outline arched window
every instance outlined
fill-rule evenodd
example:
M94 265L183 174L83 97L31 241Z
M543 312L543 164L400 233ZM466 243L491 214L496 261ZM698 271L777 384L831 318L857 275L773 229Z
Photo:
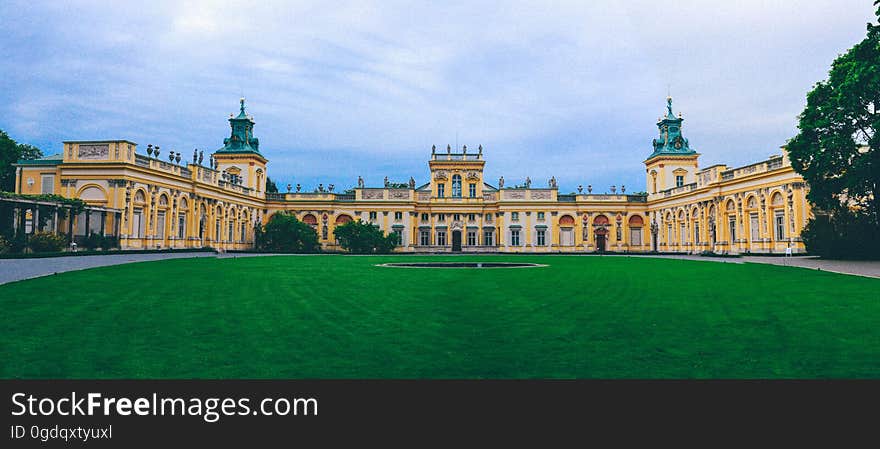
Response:
M317 229L317 226L318 222L316 217L312 214L307 214L303 217L302 222L310 226L314 229Z
M452 178L452 198L462 198L462 184L461 186L462 181L461 176L456 174Z

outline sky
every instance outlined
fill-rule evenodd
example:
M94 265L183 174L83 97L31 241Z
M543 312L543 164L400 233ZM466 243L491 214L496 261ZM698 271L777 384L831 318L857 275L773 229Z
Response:
M797 117L813 84L826 78L833 59L864 38L866 23L875 19L871 0L607 1L403 2L389 1L132 2L3 0L0 4L0 128L17 141L38 146L47 154L60 153L63 141L125 139L139 143L139 153L150 144L191 157L193 148L214 152L229 134L228 118L243 95L256 122L254 133L278 187L300 183L307 192L320 183L348 189L363 175L367 185L379 186L386 175L393 182L427 182L431 147L484 147L486 181L493 185L502 174L508 186L530 177L536 187L555 175L562 193L590 184L597 193L625 184L628 192L645 191L644 165L669 93L676 113L684 113L683 134L700 154L700 167L721 163L736 167L768 158L797 133Z

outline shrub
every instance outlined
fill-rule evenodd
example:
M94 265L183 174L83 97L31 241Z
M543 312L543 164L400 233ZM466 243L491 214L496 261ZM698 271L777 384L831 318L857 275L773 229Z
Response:
M283 212L279 212L272 215L268 222L258 234L258 249L266 251L308 253L317 252L319 248L317 232L308 225L300 221L293 215Z
M6 238L1 235L0 236L0 254L5 254L11 251L12 248L10 243L6 240Z
M118 240L116 236L108 236L103 237L101 242L100 247L105 250L116 248L118 247Z
M82 240L82 246L89 250L93 250L98 248L102 246L103 237L99 234L92 232Z
M334 235L339 242L340 246L354 254L389 253L393 250L397 243L397 236L393 234L386 235L378 226L358 220L349 222L334 229Z
M67 245L67 239L64 235L59 235L49 232L39 231L32 235L28 241L28 246L35 252L58 252L63 250Z
M839 212L832 215L819 215L809 221L803 230L801 234L808 252L826 258L849 259L875 259L880 258L880 234L868 216L858 216L845 212Z

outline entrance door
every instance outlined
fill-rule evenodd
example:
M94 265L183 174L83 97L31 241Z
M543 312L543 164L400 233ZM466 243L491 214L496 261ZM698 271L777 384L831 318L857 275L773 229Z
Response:
M459 230L454 230L452 233L452 252L460 252L462 249L462 232Z
M597 233L596 236L597 251L600 252L604 252L606 249L606 234L604 233Z

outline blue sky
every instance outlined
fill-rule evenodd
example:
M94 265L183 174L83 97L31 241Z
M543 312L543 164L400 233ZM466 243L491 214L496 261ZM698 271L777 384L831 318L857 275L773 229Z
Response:
M530 177L539 186L555 175L563 192L591 183L598 192L624 183L629 191L644 190L643 160L650 152L656 121L664 109L667 89L671 89L675 110L684 112L684 131L705 167L717 163L739 166L768 157L796 133L796 118L813 83L826 77L832 59L862 39L873 9L869 0L761 1L431 2L358 1L250 2L48 2L4 0L0 5L0 62L0 127L18 141L37 145L47 153L59 152L63 140L130 139L144 150L149 143L190 156L193 149L216 150L228 134L228 114L237 110L239 96L245 95L271 176L281 185L301 183L308 190L319 183L353 187L359 174L372 186L384 179L427 181L427 163L431 145L484 146L487 179L493 184L502 174L509 185Z

